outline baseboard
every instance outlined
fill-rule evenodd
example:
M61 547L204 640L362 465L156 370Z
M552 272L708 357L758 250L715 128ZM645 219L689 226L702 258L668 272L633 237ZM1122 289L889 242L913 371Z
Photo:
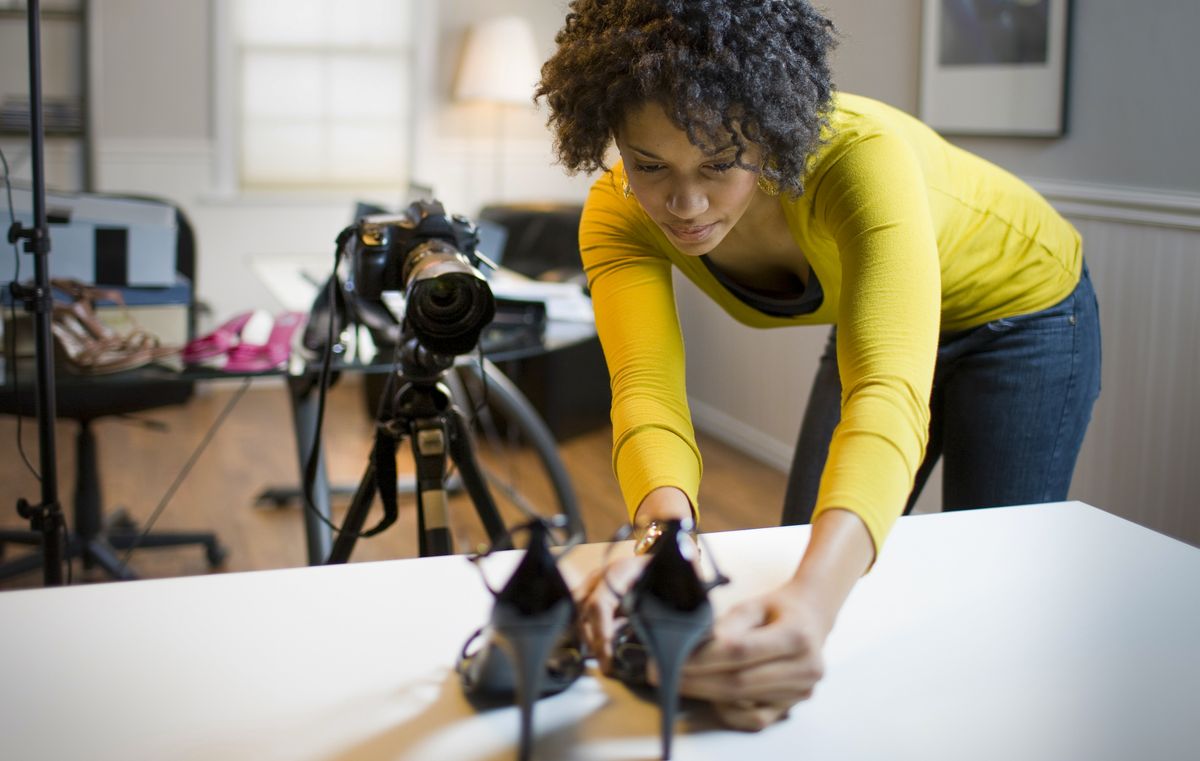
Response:
M718 439L745 454L783 472L790 471L795 443L781 442L765 434L761 431L714 407L694 398L688 398L694 426L699 430Z

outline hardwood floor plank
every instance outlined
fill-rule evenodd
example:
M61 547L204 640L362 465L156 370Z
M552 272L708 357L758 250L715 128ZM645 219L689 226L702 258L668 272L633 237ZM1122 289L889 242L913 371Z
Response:
M271 486L298 486L300 476L286 391L279 385L256 384L247 391L154 525L156 530L214 531L230 551L222 573L301 566L306 562L303 523L298 505L279 507L256 505L257 494ZM224 385L197 395L188 405L150 412L143 417L166 424L165 432L131 420L103 419L95 423L106 517L120 507L140 525L148 519L191 453L237 391ZM710 438L700 436L707 471L701 492L702 527L708 531L776 525L787 475ZM560 442L560 452L576 491L589 540L604 541L625 521L625 512L610 464L611 430L604 428ZM373 434L358 379L345 378L330 391L323 437L331 483L357 485L367 462ZM15 513L17 498L39 499L39 485L17 454L15 417L2 417L0 429L0 528L23 529L29 525ZM357 541L352 562L417 556L416 521L411 497L401 497L399 521L377 537ZM130 565L144 579L209 573L202 548L144 549L134 552ZM62 420L56 427L60 491L69 524L74 483L76 423ZM458 551L472 551L484 536L468 497L451 497L452 522ZM515 464L534 504L546 504L549 492L525 472L535 472L527 461ZM0 581L0 590L41 586L40 571ZM37 426L28 418L23 423L25 450L37 465ZM406 444L398 454L398 472L412 473L412 458ZM76 561L74 580L106 581L100 572L83 570ZM28 549L8 544L3 561L21 556ZM340 521L349 499L334 500L335 523ZM368 527L379 518L378 504L368 517Z

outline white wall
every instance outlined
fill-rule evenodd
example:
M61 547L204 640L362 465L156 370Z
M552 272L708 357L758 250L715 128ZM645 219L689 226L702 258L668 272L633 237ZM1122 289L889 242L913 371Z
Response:
M1116 0L1075 1L1075 40L1072 48L1069 135L1056 140L1000 139L954 140L1033 181L1083 233L1087 258L1100 298L1104 350L1103 390L1081 455L1071 495L1158 530L1200 545L1200 469L1200 411L1194 390L1200 362L1196 284L1200 282L1200 153L1193 145L1200 101L1190 80L1200 66L1200 56L1189 37L1200 25L1200 2L1167 0L1130 4ZM678 300L688 348L689 392L697 425L783 469L787 469L826 328L755 331L736 325L686 282L679 284ZM826 0L825 5L842 34L835 70L841 89L870 95L913 112L919 90L920 0ZM937 510L940 503L940 475L935 471L916 509Z
M217 6L215 0L102 0L91 3L92 87L95 97L96 188L103 191L148 193L174 199L190 214L198 235L198 293L212 308L214 320L250 307L281 308L249 266L256 257L292 254L332 260L333 239L348 221L356 195L317 194L304 197L221 195L214 184L218 169L214 45ZM450 102L451 83L467 27L475 19L520 12L532 20L541 54L549 56L566 4L544 0L449 0L425 5L437 46L426 71L430 99L419 118L414 179L430 185L449 210L473 214L486 202L522 200L583 200L588 179L567 177L552 161L549 137L533 107L507 109L497 124L495 112ZM363 192L361 198L395 206L401 199L397 193ZM497 151L497 134L504 138Z

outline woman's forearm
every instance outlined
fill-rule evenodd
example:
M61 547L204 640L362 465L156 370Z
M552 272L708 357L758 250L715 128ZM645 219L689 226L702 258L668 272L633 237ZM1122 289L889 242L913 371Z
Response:
M812 604L822 617L826 632L832 629L838 613L856 582L870 566L874 557L874 546L866 526L858 516L848 510L836 509L821 513L813 524L811 538L797 570L788 586Z
M667 520L676 519L681 520L694 517L690 501L684 492L676 487L665 486L654 489L641 502L636 512L635 522L643 525L653 520Z

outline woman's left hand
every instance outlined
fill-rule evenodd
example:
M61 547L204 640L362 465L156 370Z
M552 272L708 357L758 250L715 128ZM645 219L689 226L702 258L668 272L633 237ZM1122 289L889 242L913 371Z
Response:
M684 695L710 701L722 721L734 728L750 731L757 731L785 717L793 705L810 697L824 670L822 650L832 624L817 606L809 601L798 581L794 580L776 590L743 602L719 617L715 624L713 638L694 653L684 668L681 689Z

